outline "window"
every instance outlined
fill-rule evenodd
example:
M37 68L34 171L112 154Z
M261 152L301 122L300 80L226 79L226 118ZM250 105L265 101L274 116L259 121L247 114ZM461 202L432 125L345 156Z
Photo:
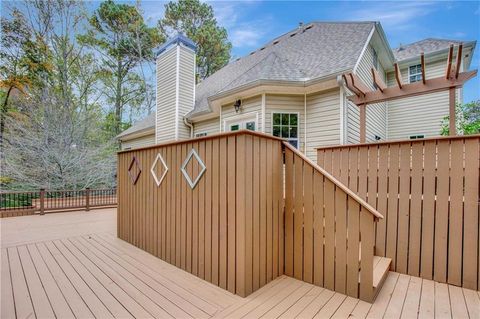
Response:
M421 64L417 64L419 65L414 65L409 67L409 83L412 83L417 82L422 80L422 71Z
M239 124L235 124L230 126L230 131L238 131L240 129L240 125Z
M298 113L273 113L272 115L273 119L272 124L272 135L279 137L284 138L288 140L290 144L296 148L298 148Z
M378 56L376 50L372 48L373 61L371 62L373 62L373 66L378 70Z
M423 139L424 137L424 135L413 135L408 138L412 139Z
M207 133L205 132L198 132L200 133L196 133L195 136L196 137L202 137L207 136Z

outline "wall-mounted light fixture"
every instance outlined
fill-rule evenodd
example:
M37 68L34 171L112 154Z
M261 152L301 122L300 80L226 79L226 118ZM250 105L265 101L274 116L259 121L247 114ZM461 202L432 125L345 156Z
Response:
M237 114L241 109L241 104L242 104L241 100L236 100L234 103L234 107Z

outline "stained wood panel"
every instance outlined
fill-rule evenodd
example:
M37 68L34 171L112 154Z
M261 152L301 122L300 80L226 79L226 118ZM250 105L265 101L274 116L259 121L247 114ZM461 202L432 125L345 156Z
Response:
M480 289L480 265L478 240L479 228L479 155L480 135L467 136L445 137L416 140L384 142L371 144L349 145L322 148L318 150L318 164L345 183L348 179L348 187L374 206L385 218L377 223L375 234L375 254L392 258L391 269L403 273L474 289ZM337 154L341 154L341 160L335 162L341 167L332 166L331 158L338 158ZM344 175L348 170L348 177Z
M278 139L252 132L238 132L178 142L174 142L142 149L120 152L118 156L118 190L121 197L118 210L118 237L164 260L197 276L241 296L246 296L277 277L283 274L284 255L283 250L283 188L283 170L282 143ZM193 147L207 167L205 173L192 190L180 170L185 158ZM156 185L149 171L157 155L161 154L169 169L160 186ZM133 156L139 161L142 171L136 185L132 184L127 172L127 168ZM192 159L185 168L193 180L201 170L200 164Z
M286 176L285 201L285 273L298 279L357 298L369 301L373 300L373 258L375 234L375 219L379 217L372 207L357 197L341 183L309 160L295 149L285 143L285 172ZM349 163L346 152L328 152L319 155L319 160L343 175L348 173L348 168L339 165ZM363 189L367 192L367 176L366 171L361 174ZM348 176L342 176L344 183L348 182Z

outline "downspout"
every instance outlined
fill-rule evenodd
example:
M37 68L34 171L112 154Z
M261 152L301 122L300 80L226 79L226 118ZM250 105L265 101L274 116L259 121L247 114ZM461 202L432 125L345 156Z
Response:
M188 117L183 117L184 124L190 128L190 138L193 138L194 136L194 129L193 124L186 118Z

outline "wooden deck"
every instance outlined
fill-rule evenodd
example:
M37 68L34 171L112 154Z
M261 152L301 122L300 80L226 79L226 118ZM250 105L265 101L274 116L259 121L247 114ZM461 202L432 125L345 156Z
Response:
M7 218L1 221L2 236L1 263L1 318L130 318L134 317L143 318L155 317L160 318L295 318L360 318L364 317L377 318L480 318L480 297L479 292L390 272L374 305L284 276L275 280L246 298L241 298L181 270L117 238L111 230L115 228L116 214L104 211L86 213L67 213L44 216L31 216ZM34 225L44 223L43 218L51 218L50 228L43 232ZM97 221L88 227L88 220ZM8 228L16 226L16 232ZM29 228L38 230L28 232ZM77 223L76 232L72 232Z

